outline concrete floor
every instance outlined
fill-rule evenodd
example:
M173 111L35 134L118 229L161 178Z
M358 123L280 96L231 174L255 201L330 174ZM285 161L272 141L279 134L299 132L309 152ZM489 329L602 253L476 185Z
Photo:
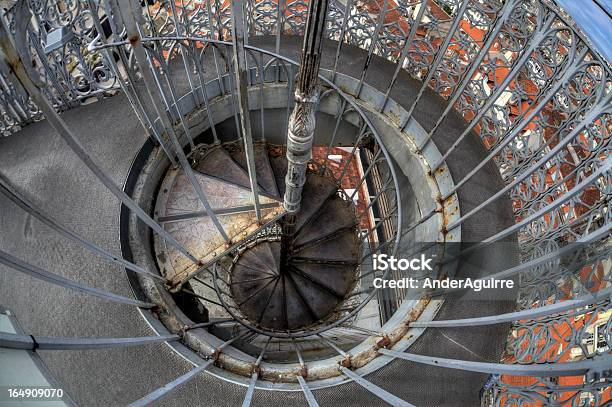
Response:
M33 201L77 233L119 255L119 203L75 156L45 121L30 125L11 137L0 139L0 170ZM186 372L191 367L164 345L148 345L140 347L99 351L40 352L50 370L80 406L111 406L127 404ZM136 336L153 334L134 308L110 303L32 279L0 265L0 305L14 312L26 332L36 335L73 337L84 336ZM124 272L62 238L0 195L0 248L51 272L122 295L131 296L131 291ZM73 109L62 115L86 148L120 186L123 182L133 158L145 139L145 135L124 96L117 96ZM419 406L477 406L478 392L485 376L397 361L372 375L371 379L387 390ZM410 351L436 356L495 361L503 344L504 327L483 327L469 332L451 329L429 330ZM238 389L207 374L200 374L192 381L162 400L158 405L171 406L183 405L232 406L241 404L246 388ZM479 218L466 223L463 229L464 239L477 242L512 223L510 203L504 201L493 205ZM346 386L314 392L321 405L361 405L376 406L385 404L352 382ZM502 184L493 166L487 166L475 179L460 190L461 209L465 212L495 191ZM449 166L455 180L465 174L478 159L484 157L484 150L475 139L464 143ZM438 96L428 93L415 112L415 117L427 131L443 105ZM255 391L254 405L305 405L301 393L285 394ZM458 116L453 116L443 124L435 139L443 152L466 125ZM375 57L365 81L376 87L385 87L394 65ZM463 305L443 310L441 319L498 312L495 305ZM340 65L342 71L358 77L365 57L363 51L346 47ZM401 76L392 95L401 104L409 104L418 88L415 82ZM283 54L298 59L300 39L283 39ZM336 46L327 43L323 67L329 66ZM257 46L272 48L274 42L264 37L250 42Z

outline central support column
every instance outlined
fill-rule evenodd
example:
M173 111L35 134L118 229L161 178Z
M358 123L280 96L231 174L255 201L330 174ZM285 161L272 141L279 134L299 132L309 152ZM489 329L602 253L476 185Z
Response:
M317 81L320 65L322 42L325 30L325 21L328 5L328 0L311 0L309 4L308 17L306 25L300 65L295 94L295 106L289 119L286 154L288 162L288 168L285 180L286 186L283 205L287 213L284 218L281 257L281 264L286 266L288 254L293 244L297 214L300 208L303 187L306 180L306 171L308 163L312 157L312 148L315 126L315 111L319 95Z

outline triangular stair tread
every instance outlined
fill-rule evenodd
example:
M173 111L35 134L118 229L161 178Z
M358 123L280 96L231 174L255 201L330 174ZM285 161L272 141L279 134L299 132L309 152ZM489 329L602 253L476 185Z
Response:
M315 320L308 309L306 303L301 299L300 294L295 288L295 284L291 278L285 276L285 293L287 324L287 328L291 329L312 324Z
M230 284L235 285L250 284L259 281L263 281L263 279L273 278L276 276L271 273L263 273L261 269L256 269L250 266L244 265L239 262L233 266L232 270L232 274Z
M276 263L272 261L263 259L260 257L259 252L267 252L267 249L260 244L246 251L242 254L239 262L251 268L261 270L262 273L278 274L278 270L276 268Z
M285 304L284 283L284 278L280 278L274 290L268 300L268 303L260 320L257 320L264 326L276 329L282 329L286 328Z
M220 179L195 172L194 175L198 181L210 206L214 209L227 209L248 206L254 207L254 202L253 195L250 189ZM167 179L173 178L173 185L169 185L169 188L162 188L162 193L168 195L165 205L166 210L164 214L158 214L158 216L165 216L199 211L203 211L204 208L193 187L181 169L177 169L168 171ZM277 199L260 195L260 204L277 204L279 208L282 202ZM255 216L254 209L251 213Z
M260 261L267 265L274 270L278 270L278 260L274 256L270 246L270 245L274 243L268 242L262 242L256 246L260 249L254 251ZM280 246L280 243L277 244ZM279 254L280 256L280 251Z
M280 196L276 182L275 176L270 163L266 145L262 143L254 143L253 145L255 165L256 169L257 181L259 185L268 195L279 198ZM236 143L231 146L230 155L240 166L243 170L248 172L248 168L245 151L243 145Z
M231 271L231 278L230 283L239 282L244 282L239 284L241 291L250 287L247 286L260 286L268 281L269 278L276 278L279 274L270 272L267 268L262 268L261 265L251 263L254 256L250 256L244 253L233 267ZM235 284L232 284L232 291L234 291ZM252 284L247 281L252 280Z
M250 182L248 173L235 162L225 150L225 149L219 146L215 146L203 154L205 154L203 159L199 159L194 166L194 169L203 174L209 175L224 181L250 189Z
M355 274L356 267L353 265L349 265L340 267L321 264L301 263L303 264L293 264L294 269L298 270L305 276L323 286L327 287L334 292L344 296L349 293L353 286L356 273Z
M280 148L277 149L269 150L269 159L271 167L273 171L278 191L281 197L283 196L286 188L285 181L285 177L287 172L288 164L285 155L281 152Z
M267 280L257 286L257 288L250 289L247 287L243 287L239 290L233 290L233 294L236 304L240 306L241 311L246 314L248 318L255 321L259 320L260 316L267 306L268 300L273 292L280 279L279 277L273 279Z
M357 223L356 217L351 205L338 196L328 200L315 217L301 228L295 240L295 245L298 246L324 238L339 230L354 227Z
M206 216L166 223L162 226L194 256L204 264L209 264L261 228L262 224L272 221L282 215L283 211L279 201L261 195L260 203L275 204L274 208L261 208L261 224L257 219L254 210L216 216L233 244L228 245L215 226L211 217ZM160 217L189 212L203 211L204 209L193 188L181 169L170 169L162 185L162 193L166 196L158 201L158 205L164 204L164 213L159 213L162 208L156 208L156 216ZM226 209L240 207L253 207L253 197L250 190L206 175L194 173L212 209ZM176 286L196 273L202 266L196 265L163 239L157 239L162 249L159 253L166 253L160 260L164 275Z
M327 315L336 307L339 302L337 298L319 287L307 279L292 271L289 271L291 278L296 285L296 288L312 310L317 318L320 319Z
M319 210L333 194L337 191L337 187L334 182L330 178L310 172L306 174L307 179L303 189L301 204L296 223L296 230L299 231Z
M358 259L359 251L359 240L355 232L351 230L346 230L331 240L322 242L313 246L309 246L297 253L295 257L299 258L327 260L339 262L347 262L347 264L356 264Z
M280 264L281 250L281 243L279 242L268 242L266 246L268 250L270 257L273 259L276 266L277 270Z

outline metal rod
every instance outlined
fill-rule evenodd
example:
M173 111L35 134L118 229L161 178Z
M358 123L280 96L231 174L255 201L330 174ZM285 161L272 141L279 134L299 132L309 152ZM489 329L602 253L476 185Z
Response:
M242 407L249 407L252 401L256 383L258 378L259 372L259 366L263 358L269 344L272 338L270 337L266 343L266 344L260 353L258 358L254 364L253 369L253 373L252 373L248 388L243 402Z
M312 392L308 386L304 378L300 375L299 376L298 374L297 379L303 392L309 407L317 407L319 406Z
M197 102L197 97L191 74L187 60L181 42L177 42L178 46L181 57L185 71L190 90L194 98L194 102L198 103ZM179 19L178 10L176 6L176 1L169 2L175 26L176 33L180 36L186 33L185 25L181 23ZM181 15L184 15L185 9L183 0L181 0L182 8ZM176 108L178 112L178 104ZM193 141L190 136L191 143ZM182 32L184 29L184 33Z
M480 67L481 63L488 54L491 47L494 43L499 33L508 19L512 16L512 11L518 0L513 0L507 2L502 9L502 13L495 25L492 31L487 34L488 38L477 55L474 60L470 62L469 68L463 77L462 83L453 91L453 96L450 98L444 111L417 150L422 151L446 116L451 110L455 103L471 80L476 70ZM409 110L408 116L402 128L402 130L406 127L413 112L433 75L431 71L428 77L415 100ZM460 16L455 17L456 21L461 20L462 12Z
M185 330L189 330L199 328L204 328L220 324L229 322L233 322L235 320L232 318L222 318L224 319L220 319L207 322L194 324L189 326L185 327Z
M395 84L400 72L403 68L404 62L407 57L415 37L417 30L421 23L424 13L427 8L429 0L423 0L419 5L419 10L416 17L411 25L409 33L405 40L405 42L399 58L397 62L395 71L386 91L384 100L378 112L383 112L387 105L389 100L390 93Z
M556 363L547 363L527 365L478 362L427 356L401 352L384 349L378 349L379 354L423 364L446 368L485 373L494 374L518 376L534 376L543 377L574 376L583 375L591 371L600 371L606 366L612 366L612 355L604 355L590 359L576 362Z
M555 17L550 17L539 32L530 41L530 45L523 52L519 59L513 65L500 85L493 89L493 90L482 107L478 108L473 119L462 133L446 151L437 163L432 166L431 171L433 172L439 168L462 141L480 121L507 88L510 83L518 77L519 72L532 56L532 54L540 45L544 40L553 22ZM426 140L430 140L429 134ZM430 132L431 136L435 131ZM449 106L453 105L449 101Z
M327 167L327 164L329 160L329 156L337 135L338 130L343 117L345 112L344 111L346 105L346 101L342 98L340 109L336 118L335 126L329 143L326 150L325 158L321 167L320 174L324 174Z
M221 73L220 72L216 48L214 45L211 45L213 54L213 59L217 76L220 91L223 95L225 92L224 85ZM211 6L212 1L205 1L206 6L209 30L209 39L212 40L214 39L214 31L213 14ZM221 36L219 36L218 40L222 40Z
M12 42L8 29L3 20L0 29L0 46L4 52L5 58L11 64L14 77L14 83L21 83L35 103L58 134L81 160L104 185L127 207L135 213L137 217L175 247L185 256L197 264L197 259L188 252L186 248L177 241L159 225L145 212L122 190L116 186L112 178L96 163L61 117L57 113L51 104L42 93L43 84L34 82L28 75L27 71Z
M193 41L189 41L191 50L193 57L193 61L197 71L198 80L200 85L199 87L201 91L208 122L213 136L213 141L215 144L219 144L219 140L214 121L211 113L208 95L207 84L204 78L205 70L201 60L197 55L197 51L193 44ZM205 54L205 50L202 53L203 56Z
M442 199L444 200L450 196L455 192L484 166L488 162L496 156L504 148L516 138L533 120L545 107L548 102L552 99L562 86L567 84L575 73L574 69L578 66L569 63L565 73L557 83L549 88L546 95L536 107L530 110L529 114L521 122L518 126L517 126L504 137L504 140L495 147L484 160L483 160L458 182L454 185L452 189L445 194ZM582 61L588 50L584 49L577 58L576 62ZM432 172L440 166L436 165L432 168Z
M167 115L159 110L158 96L163 94L161 87L156 88L152 85L155 81L154 75L155 67L151 65L142 43L138 27L136 14L138 11L134 10L130 0L112 0L119 2L122 6L120 9L123 19L128 37L132 46L136 60L139 64L145 86L163 124L166 131L172 142L181 167L193 188L199 200L207 212L211 213L210 217L217 230L226 242L230 240L218 219L213 213L212 209L186 157L181 144Z
M121 296L80 283L74 281L61 276L56 275L36 266L27 263L1 250L0 251L0 263L13 269L21 272L30 276L50 283L94 296L102 299L124 304L146 308L153 308L155 304L141 301Z
M253 196L256 217L259 222L261 215L259 199L259 187L257 182L250 114L248 102L248 88L247 75L250 76L247 67L247 56L245 50L244 9L244 1L240 0L236 0L231 2L233 20L232 30L233 36L233 62L240 120L241 134L243 140L247 167L251 189ZM263 98L259 103L263 103Z
M477 279L478 280L483 280L487 278L499 280L504 279L518 275L521 272L536 267L540 265L557 259L564 255L575 251L575 245L588 244L608 236L612 228L612 224L608 224L582 237L573 243L565 246L554 252L548 254L520 264L514 267L489 275L489 276ZM427 294L431 297L437 296L452 292L460 291L465 289L440 289Z
M143 345L153 343L176 341L180 340L179 335L166 335L139 337L105 338L69 338L22 335L0 332L0 348L20 349L29 350L78 350L103 349L125 347Z
M164 60L163 55L160 54L151 49L147 49L148 52L145 52L147 64L150 70L156 83L158 92L167 108L168 116L173 109L181 124L182 129L191 149L194 150L195 146L191 132L180 109L177 95L173 81L170 80L171 74L169 64ZM165 91L160 79L160 75L155 65L157 61L161 69L170 94L171 102L167 98ZM152 59L149 53L153 53L156 58ZM146 69L143 64L138 63L142 69ZM153 103L157 103L155 98L151 97ZM145 86L149 83L145 78L144 82ZM147 77L144 73L142 77ZM140 54L135 52L134 55ZM169 126L173 126L171 122ZM139 60L137 55L136 60Z
M221 304L213 300L211 300L194 292L193 291L183 287L179 290L193 296L204 301L211 303L218 306L222 306Z
M560 302L526 310L503 314L483 317L459 319L453 320L419 321L411 322L409 327L467 327L489 325L522 320L531 320L540 317L549 316L573 309L582 308L600 301L609 299L612 292L612 288L607 288L572 300L568 300ZM582 314L589 311L586 309L581 309Z
M117 47L117 52L127 74L127 84L121 76L119 68L115 60L107 49L102 50L102 55L111 69L134 111L141 124L147 133L152 134L154 138L161 147L173 166L176 166L176 162L173 156L145 111L141 101L133 85L134 81L127 64L123 48ZM91 14L98 37L88 46L88 50L99 38L106 44L108 38L103 28L97 13L91 13ZM92 10L96 10L96 6L93 0L87 0L88 7ZM114 32L118 31L112 18L107 18ZM108 4L105 5L107 16L111 15L108 8Z
M156 220L161 223L165 223L188 220L204 217L209 215L206 211L196 211L192 212L188 212L160 217ZM255 205L246 205L242 206L229 208L219 208L213 209L213 213L219 215L230 215L242 213L255 211ZM279 203L274 202L272 203L265 203L260 205L260 208L265 209L278 208Z
M411 117L414 110L428 86L444 56L460 23L469 3L469 0L463 0L463 1L445 38L443 43L439 48L434 58L433 64L429 67L428 74L421 87L416 97L408 111L404 124L400 126L401 130L403 131L407 125Z
M612 94L609 94L589 111L567 136L552 148L539 160L526 171L517 176L514 180L499 191L470 211L463 215L458 219L450 223L447 227L449 231L460 225L466 220L488 205L506 194L510 190L518 185L541 166L545 165L548 161L562 150L590 124L598 118L607 104L612 100Z
M242 407L249 407L251 404L255 388L256 383L258 378L258 372L256 371L254 372L253 372L250 379L248 388L244 399L242 405Z
M359 191L361 189L362 185L366 180L372 170L373 169L378 166L379 162L383 162L386 157L383 156L383 160L378 157L382 154L382 149L379 149L372 159L366 170L356 184L353 193L349 197L349 201L353 201L355 196Z
M354 0L347 0L344 10L345 10L337 47L336 52L334 57L334 61L332 71L332 77L331 79L334 83L336 76L338 63L342 46L344 43L344 39L348 23L349 15L350 15Z
M142 398L128 405L128 407L145 407L165 396L172 391L191 380L191 379L214 363L214 359L210 359L183 375L150 393Z
M365 63L363 67L361 76L359 80L356 92L356 97L359 99L367 71L372 59L373 54L379 38L380 32L384 24L385 15L387 10L389 0L383 0L383 4L377 17L377 22L376 26L374 30L373 36L370 40L370 44L368 48L367 57ZM378 5L378 0L374 3Z
M296 342L295 338L292 337L291 340L292 345L296 352L297 358L298 356L298 361L302 369L304 369L305 365L305 363L302 356L298 345Z
M386 402L393 406L400 407L415 407L415 406L390 393L369 381L347 368L340 366L339 370L358 384L371 393Z
M470 247L470 251L487 244L496 241L517 231L521 228L560 206L584 191L587 186L595 181L605 173L610 171L612 164L612 156L608 156L598 169L580 182L558 199L543 207L509 227L495 234L484 240L479 244Z
M25 211L61 235L79 244L88 250L99 255L108 262L125 267L137 273L163 281L167 281L164 277L150 272L120 257L113 254L89 241L62 225L55 219L43 213L41 209L37 207L23 195L19 193L3 174L0 173L0 192Z
M459 258L464 255L473 251L484 247L516 232L526 225L541 217L564 204L583 192L588 185L594 182L605 173L610 171L612 164L612 157L608 157L599 168L568 191L560 198L534 212L529 216L525 217L520 221L489 237L463 250L454 256L451 256L443 261L444 265Z
M350 356L349 354L340 348L332 341L326 338L320 334L316 334L326 345L331 347L332 348L339 354L344 358L349 358Z

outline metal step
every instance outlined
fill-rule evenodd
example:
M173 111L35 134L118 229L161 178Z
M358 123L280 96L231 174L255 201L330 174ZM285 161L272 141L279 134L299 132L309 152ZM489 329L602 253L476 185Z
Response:
M280 194L276 182L275 175L272 169L268 155L266 144L259 142L253 143L255 165L257 176L257 182L264 192L271 196L280 198ZM231 157L244 171L248 171L246 156L243 145L239 142L224 145Z
M296 247L303 246L314 242L321 241L328 237L333 235L342 230L353 228L357 225L355 214L350 203L336 195L326 201L320 208L315 215L310 218L310 221L306 222L298 232L295 242Z
M265 224L273 222L283 213L279 202L264 196L260 197L260 203L266 206L261 208L261 218L257 220L254 209L253 193L248 189L212 176L196 173L196 179L218 219L219 223L231 241L230 246L213 224L213 218L206 213L192 186L183 172L179 170L169 170L162 184L161 194L156 204L155 211L158 219L179 219L162 224L165 230L182 244L203 264L209 264L222 256L251 234L256 232ZM163 275L171 281L173 286L179 289L182 284L197 273L202 266L194 263L183 255L174 247L168 246L166 241L155 236L155 249L166 254L158 257L158 263ZM206 158L204 162L220 155L215 154ZM262 262L260 267L268 267Z
M287 171L288 166L285 154L285 150L283 146L268 145L268 155L270 164L273 171L278 191L281 197L284 195L285 189L285 178Z
M296 223L297 234L305 224L309 222L314 215L317 214L320 208L327 203L328 199L332 198L338 189L335 181L328 177L311 172L308 172L306 176L306 182L303 189L301 206L298 215Z
M301 296L296 287L296 282L290 277L286 276L284 280L285 286L284 284L286 307L286 324L288 329L294 329L302 326L306 326L310 325L316 321L316 317L308 307L308 305Z
M359 245L359 240L356 231L346 230L331 240L322 242L308 247L300 251L294 258L297 262L304 261L312 263L317 262L356 264L358 263Z
M249 189L251 188L248 172L238 165L226 151L220 146L214 146L194 158L196 162L193 168L203 174L211 176L227 182Z
M325 265L326 264L315 264L304 263L300 264L293 264L294 270L298 269L301 275L313 281L315 281L339 294L345 294L351 291L355 277L355 267L352 265L342 267Z
M339 299L310 280L292 270L287 275L294 283L298 294L305 304L306 310L315 316L317 321L324 318L332 312L339 302Z

